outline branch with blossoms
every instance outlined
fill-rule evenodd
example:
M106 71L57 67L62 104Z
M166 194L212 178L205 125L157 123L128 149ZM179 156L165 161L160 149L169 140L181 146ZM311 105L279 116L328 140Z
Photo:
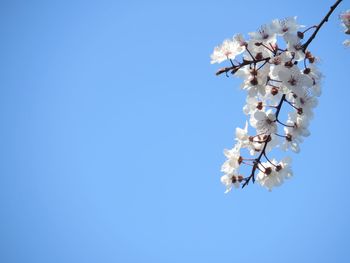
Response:
M251 182L257 181L269 190L279 185L292 176L291 158L287 157L279 161L269 157L269 153L276 147L284 151L291 150L299 153L299 146L310 133L308 127L313 115L313 110L317 105L317 98L321 93L321 81L322 75L317 66L318 59L309 51L308 47L315 38L321 28L328 20L330 16L343 0L337 0L318 25L306 28L298 24L295 17L281 20L273 20L271 24L264 25L256 32L249 33L250 38L246 39L240 34L235 35L232 39L226 40L219 46L215 48L211 58L211 63L220 63L224 61L229 61L230 65L217 71L215 75L230 74L243 78L242 90L247 91L246 104L243 108L244 113L249 116L249 125L255 129L255 136L248 133L248 121L244 128L236 128L236 143L232 149L225 149L224 153L227 159L222 166L221 171L225 174L221 177L221 181L226 187L226 193L234 187L245 187ZM252 168L247 176L242 175L240 171L243 165ZM285 121L281 117L281 109L287 106L289 110ZM242 151L248 152L250 156L244 158ZM303 40L307 34L311 34L305 41ZM237 56L241 56L240 61Z
M341 14L340 17L341 20L344 28L344 33L346 34L350 34L350 9ZM343 42L343 43L346 47L350 47L350 40L348 39Z

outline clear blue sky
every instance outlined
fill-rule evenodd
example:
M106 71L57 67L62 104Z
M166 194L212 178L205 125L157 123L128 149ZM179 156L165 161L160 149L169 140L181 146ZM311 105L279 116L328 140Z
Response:
M340 45L345 38L337 16L350 7L348 0L343 3L309 48L322 59L321 68L325 75L323 93L311 127L312 136L305 141L300 154L293 156L294 178L270 193L256 184L224 196L224 188L220 183L220 166L224 160L223 149L232 146L235 126L243 126L245 120L242 110L245 94L239 90L240 80L233 78L215 77L216 66L210 65L210 55L215 45L238 32L246 33L273 19L297 15L301 24L312 25L320 21L333 1L256 1L27 1L2 0L0 4L0 122L0 263L93 263L97 262L144 263L200 262L269 263L349 262L350 224L350 200L349 196L350 174L348 170L350 141L347 137L349 129L349 50Z

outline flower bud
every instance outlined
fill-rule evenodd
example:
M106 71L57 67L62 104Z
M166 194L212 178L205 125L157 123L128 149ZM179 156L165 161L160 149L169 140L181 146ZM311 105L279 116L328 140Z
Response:
M262 110L263 108L263 103L262 102L258 102L257 107L255 107L259 110Z
M265 174L269 175L270 173L271 175L272 169L271 167L267 167L266 169L265 167Z
M284 66L288 68L294 67L292 66L294 65L292 61L288 61L286 62L285 62Z
M256 77L255 77L249 82L254 86L258 84L258 81Z
M273 96L277 95L279 91L278 92L278 88L274 87L271 88L271 93Z
M263 57L262 52L258 52L255 57L255 59L259 60L263 59Z
M298 30L297 35L300 39L303 39L304 37L304 33L300 31L299 32Z
M282 165L278 164L275 168L275 172L276 170L277 172L281 170L282 169Z
M309 68L305 68L303 72L305 74L309 74L311 71L311 69Z

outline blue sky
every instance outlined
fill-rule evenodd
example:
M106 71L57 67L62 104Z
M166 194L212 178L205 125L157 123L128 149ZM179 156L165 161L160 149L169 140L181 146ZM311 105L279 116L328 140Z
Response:
M258 1L72 1L0 1L1 54L0 69L0 263L138 262L164 263L179 262L261 262L348 262L348 249L350 238L350 224L349 173L346 166L350 144L347 138L349 127L349 50L340 45L345 38L337 16L349 7L349 1L344 1L309 48L322 59L320 67L325 76L322 96L311 126L312 135L303 143L301 153L293 156L294 178L270 193L256 184L224 196L224 188L220 183L220 166L224 160L223 149L232 146L235 126L243 126L245 119L242 109L245 94L239 89L240 81L234 78L215 77L216 66L210 65L210 55L215 45L239 32L247 33L274 19L297 15L301 24L312 25L319 22L333 1Z

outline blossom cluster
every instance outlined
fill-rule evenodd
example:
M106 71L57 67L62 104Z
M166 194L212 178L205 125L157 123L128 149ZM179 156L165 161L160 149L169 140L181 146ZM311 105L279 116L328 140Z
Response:
M344 12L340 15L340 18L344 27L344 33L346 34L350 34L350 9ZM348 39L343 42L343 43L345 46L350 47L350 40Z
M274 187L281 185L284 181L292 176L291 158L287 157L279 161L268 157L272 150L276 148L287 151L299 152L301 143L310 133L308 128L318 101L317 97L321 94L321 81L322 75L317 67L318 60L307 48L308 42L303 42L305 34L316 27L306 28L298 24L295 17L280 20L276 19L269 24L263 25L258 31L249 33L249 37L245 38L242 34L238 34L227 40L215 48L211 56L211 63L219 63L227 61L229 66L219 69L216 74L233 74L241 78L243 82L241 88L247 92L246 103L243 108L243 112L247 115L248 120L243 128L236 128L236 137L234 146L230 149L226 149L224 153L227 159L223 164L221 170L225 174L221 177L221 181L226 187L226 193L234 187L244 187L251 181L257 180L262 186L270 190ZM242 173L242 166L251 167L251 172L245 177ZM249 132L249 126L255 130L253 134ZM283 121L280 115L285 115Z

